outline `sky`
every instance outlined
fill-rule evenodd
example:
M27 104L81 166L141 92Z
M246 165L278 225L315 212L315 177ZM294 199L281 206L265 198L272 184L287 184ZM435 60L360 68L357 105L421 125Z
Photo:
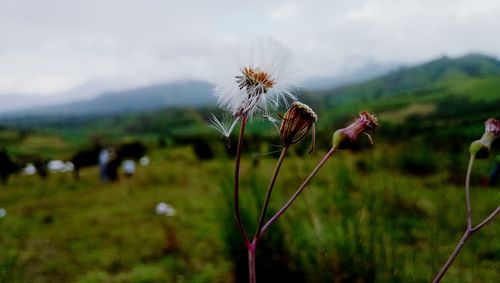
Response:
M299 79L343 76L371 64L415 64L441 56L459 56L473 51L500 57L500 0L348 0L344 1L332 0L319 1L311 0L288 1L254 0L250 1L228 0L179 0L175 1L165 0L0 0L0 94L56 95L75 89L117 89L190 79L210 80L216 68L236 43L257 37L272 37L292 50Z

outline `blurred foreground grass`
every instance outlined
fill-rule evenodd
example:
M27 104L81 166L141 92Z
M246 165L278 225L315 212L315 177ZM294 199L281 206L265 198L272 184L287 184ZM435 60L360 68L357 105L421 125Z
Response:
M73 180L71 175L52 175L45 183L34 176L14 176L8 185L0 188L0 206L7 210L7 216L0 219L0 282L244 282L245 259L231 213L231 198L232 162L224 158L199 162L189 147L153 151L150 166L139 168L132 179L122 178L117 184L102 184L98 179L97 168L84 170L80 181ZM257 267L259 282L278 282L267 278L283 278L293 273L293 282L428 282L448 257L465 228L465 203L462 185L452 185L444 163L449 161L438 156L430 161L435 168L421 176L411 175L396 169L407 162L397 150L378 144L374 149L354 153L342 152L330 160L304 193L264 239L271 247L262 247L260 260L281 261L281 270L275 265ZM497 282L500 277L500 224L498 219L472 237L445 278L444 282ZM275 161L267 156L256 163L245 157L242 169L242 202L248 230L253 231L256 220L255 205L264 194L269 176ZM272 199L271 211L278 209L320 158L320 153L311 156L293 157L286 160ZM480 174L487 174L490 163L482 160L475 171L472 198L475 219L480 219L498 205L500 190L479 186ZM177 215L168 219L155 214L155 205L163 200L177 208ZM167 232L176 239L166 249Z

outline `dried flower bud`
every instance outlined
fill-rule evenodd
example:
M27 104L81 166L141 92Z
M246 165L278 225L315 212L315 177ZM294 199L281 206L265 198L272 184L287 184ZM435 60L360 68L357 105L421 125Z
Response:
M475 141L471 143L469 150L471 155L475 155L475 157L479 159L483 159L487 158L490 154L491 149L491 145L495 139L500 136L500 121L494 118L491 118L485 121L485 131L480 139Z
M374 131L378 125L378 121L376 117L368 112L361 112L354 122L348 126L344 128L338 130L334 133L332 141L332 145L340 149L346 149L351 148L353 143L357 140L358 136L363 133L367 134L372 143L372 139L370 135L365 132L369 130Z
M308 106L300 102L293 102L289 109L284 115L282 123L280 129L280 136L285 146L289 145L294 144L302 140L309 131L313 128L313 146L314 144L314 125L317 120L317 116L313 110Z

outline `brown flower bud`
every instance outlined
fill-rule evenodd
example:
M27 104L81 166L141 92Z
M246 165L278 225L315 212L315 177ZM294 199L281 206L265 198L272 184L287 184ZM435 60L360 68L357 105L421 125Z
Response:
M337 130L334 134L332 140L332 145L340 149L345 149L350 148L357 139L360 134L365 133L369 130L374 131L379 124L376 116L367 112L361 112L354 122L348 126L344 128ZM371 136L367 134L371 141L372 141Z
M284 114L282 123L280 129L280 135L283 142L285 146L291 145L301 141L310 130L313 129L313 144L314 142L314 125L317 120L317 116L313 110L308 106L300 102L293 102L288 111Z

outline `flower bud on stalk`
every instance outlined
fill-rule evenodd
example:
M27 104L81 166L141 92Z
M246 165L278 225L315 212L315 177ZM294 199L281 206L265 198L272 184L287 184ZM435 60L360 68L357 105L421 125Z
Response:
M491 145L495 139L500 136L500 121L494 118L491 118L485 121L485 131L480 139L475 141L471 143L469 150L471 155L474 155L478 159L483 159L487 158L490 154L491 149Z
M372 139L370 135L366 131L370 130L374 131L379 124L377 119L374 115L367 112L361 112L359 116L353 123L346 127L338 130L334 134L332 140L332 145L339 149L346 149L351 148L353 144L357 139L360 134L365 133L373 144Z
M284 114L282 123L280 129L280 135L283 142L285 146L288 146L300 142L312 128L313 141L312 143L311 152L314 148L315 134L314 127L317 120L317 116L313 110L308 106L300 102L293 102L288 111Z

